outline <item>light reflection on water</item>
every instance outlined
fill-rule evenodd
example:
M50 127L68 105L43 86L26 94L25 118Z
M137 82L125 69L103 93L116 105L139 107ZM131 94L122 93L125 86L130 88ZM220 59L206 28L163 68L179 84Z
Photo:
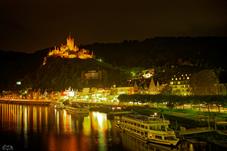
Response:
M149 145L125 134L121 134L115 126L114 121L108 119L107 114L98 112L91 112L87 115L70 114L64 110L59 110L46 106L33 106L10 104L0 104L0 141L0 147L5 144L12 145L17 150L31 150L54 151L116 151L120 150L137 151L166 150L166 148ZM195 150L192 144L185 144L185 146L178 150L191 151L195 151Z
M96 112L91 112L86 115L72 115L65 111L67 110L57 110L53 108L46 106L33 106L10 104L0 104L0 120L1 124L0 129L1 134L9 135L6 133L11 133L13 137L17 137L19 138L18 142L23 143L23 147L29 149L33 148L32 144L33 145L38 143L37 142L33 142L32 138L37 141L42 146L37 146L45 150L53 151L56 150L75 150L90 151L92 150L107 151L106 139L107 135L107 131L111 131L111 126L110 122L107 118L107 114ZM6 141L9 144L17 144L14 139ZM5 143L2 137L0 143L0 147Z

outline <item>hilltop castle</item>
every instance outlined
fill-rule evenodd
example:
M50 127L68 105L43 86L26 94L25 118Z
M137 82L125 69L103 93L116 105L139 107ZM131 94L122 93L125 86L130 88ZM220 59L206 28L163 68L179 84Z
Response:
M86 59L93 58L93 53L90 53L90 51L83 48L79 48L74 42L74 38L73 38L70 36L67 37L66 45L61 45L60 47L56 47L48 53L48 57L52 56L64 58L73 58Z

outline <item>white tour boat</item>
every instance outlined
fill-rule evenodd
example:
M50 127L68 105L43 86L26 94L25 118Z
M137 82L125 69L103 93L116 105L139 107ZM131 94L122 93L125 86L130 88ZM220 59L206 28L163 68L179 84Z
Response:
M162 118L157 117L157 114L156 114L152 116L136 115L126 115L121 117L117 125L123 132L127 132L133 136L146 141L147 142L155 143L165 145L176 146L179 141L178 137L177 139L175 133L172 129L169 128L170 121Z

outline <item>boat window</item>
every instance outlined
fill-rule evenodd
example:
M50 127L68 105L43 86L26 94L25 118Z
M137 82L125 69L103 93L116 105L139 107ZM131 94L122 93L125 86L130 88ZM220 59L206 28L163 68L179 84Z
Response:
M144 125L141 125L142 128L144 128Z
M160 136L155 136L156 139L162 139L162 137Z
M161 128L162 131L165 131L165 126L162 125Z
M152 126L150 126L150 130L154 130L155 128Z

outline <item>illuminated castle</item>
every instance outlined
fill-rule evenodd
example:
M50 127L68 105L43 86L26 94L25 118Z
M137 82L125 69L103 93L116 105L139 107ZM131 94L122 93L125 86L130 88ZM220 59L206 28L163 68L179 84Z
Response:
M68 36L66 45L63 45L59 47L55 47L53 51L52 49L48 54L48 57L53 56L64 58L73 58L86 59L93 58L93 53L90 53L89 50L83 49L84 48L79 48L78 46L74 44L74 38L73 38L70 36Z

